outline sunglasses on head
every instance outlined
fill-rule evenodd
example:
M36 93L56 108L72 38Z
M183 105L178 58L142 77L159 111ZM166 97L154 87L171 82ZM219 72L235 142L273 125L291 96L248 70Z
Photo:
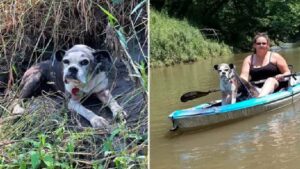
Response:
M256 45L266 45L268 43L264 42L256 42Z

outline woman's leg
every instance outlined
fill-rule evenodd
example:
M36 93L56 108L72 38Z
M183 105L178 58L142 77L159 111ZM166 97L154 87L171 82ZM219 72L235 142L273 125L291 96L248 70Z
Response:
M264 84L262 88L261 89L260 93L258 97L261 97L269 94L274 92L274 91L279 85L278 81L275 78L271 77L267 79Z

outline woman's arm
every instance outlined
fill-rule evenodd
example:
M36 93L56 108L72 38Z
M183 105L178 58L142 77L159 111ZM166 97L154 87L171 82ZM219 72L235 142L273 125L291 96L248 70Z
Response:
M250 55L246 57L243 62L243 65L242 65L240 77L247 81L249 81L249 75L250 65L250 61L251 55Z
M282 80L283 78L283 76L291 74L291 73L289 69L286 61L280 54L276 53L275 52L276 64L279 69L281 73L282 74L277 75L276 78L278 80Z

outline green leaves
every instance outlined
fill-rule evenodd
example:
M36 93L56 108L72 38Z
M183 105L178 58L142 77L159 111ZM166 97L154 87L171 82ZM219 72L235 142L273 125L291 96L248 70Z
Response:
M122 29L121 28L118 30L116 30L117 35L120 42L124 49L125 47L127 50L128 46L127 48L127 42L125 37L123 33L122 34Z
M67 152L74 152L75 150L74 142L73 141L69 141L67 144Z
M54 168L54 158L53 160L52 156L46 154L43 159L43 162L50 168Z
M135 13L135 12L143 6L144 6L144 5L147 1L148 0L144 0L138 4L131 12L131 14Z
M54 168L54 162L55 162L52 154L50 153L54 150L52 150L52 145L46 142L46 140L47 136L44 134L39 134L38 137L39 138L39 142L29 139L28 139L24 141L30 143L33 147L31 151L29 152L31 165L32 168L40 168L41 165L46 165L48 169L49 168ZM26 169L26 164L23 160L26 156L27 155L23 154L18 157L20 158L22 162L21 166L25 167Z
M41 152L35 151L30 151L29 153L30 155L31 167L35 169L40 167L42 164L43 163L49 168L54 168L54 161L53 157L49 154L46 154L45 151L39 151ZM24 162L23 164L25 164Z
M147 90L148 92L148 76L146 71L147 67L147 64L144 62L142 62L140 66L141 73L143 81L143 86L146 92Z
M290 41L297 38L296 36L300 29L300 5L299 0L291 0L287 1L283 0L270 0L266 1L254 0L246 0L242 1L230 0L216 0L178 1L164 0L164 1L151 2L151 6L155 6L173 17L181 19L185 18L196 27L200 28L212 28L220 30L221 34L221 39L230 44L241 49L252 49L251 40L256 32L267 32L271 39L276 42L283 41ZM156 22L157 19L152 21L152 17L151 19L151 24ZM151 28L151 35L154 29ZM151 44L154 39L151 37ZM151 10L151 17L153 13ZM152 44L151 49L153 48Z
M98 7L107 15L109 22L111 25L111 26L115 27L119 27L118 29L116 28L115 30L118 38L123 48L127 49L128 48L127 45L127 41L125 36L123 32L123 28L119 25L118 21L114 15L107 10L102 7L101 6L97 4Z
M42 147L43 146L44 146L46 142L46 136L43 134L39 134L38 137L40 141Z
M151 22L150 27L151 31L150 38L151 39L150 44L151 47L150 50L151 61L150 62L151 66L161 66L162 64L167 65L171 65L182 62L190 62L198 60L200 58L204 58L210 56L220 56L221 53L227 53L229 57L232 54L228 46L221 46L221 44L204 38L202 34L197 27L192 26L188 21L183 21L169 17L162 13L151 9L151 20L155 20L155 22Z
M114 15L110 13L110 12L99 5L97 3L97 5L108 17L109 23L113 25L114 25L119 22L118 21L116 18L117 17L112 16Z
M31 164L32 168L36 169L37 168L38 168L41 162L40 159L40 154L39 153L35 151L31 151L30 154Z
M116 167L116 168L121 169L125 167L128 159L126 158L128 157L124 157L120 156L122 157L118 156L120 157L116 157L114 160Z

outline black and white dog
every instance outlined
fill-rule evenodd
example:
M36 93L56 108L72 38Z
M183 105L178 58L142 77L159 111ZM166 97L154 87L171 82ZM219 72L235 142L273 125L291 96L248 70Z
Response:
M108 88L108 78L107 73L110 69L112 64L111 57L107 51L97 51L85 45L80 44L74 46L66 51L58 50L55 55L55 58L52 62L49 60L42 62L28 69L23 76L20 86L22 87L20 95L20 98L29 98L37 94L42 90L51 88L55 90L59 90L65 92L69 99L68 104L68 109L78 113L90 122L91 125L95 128L106 128L108 125L108 121L102 117L97 115L82 105L80 101L83 95L96 94L97 98L107 105L111 110L115 119L117 117L126 118L127 114L112 96ZM24 110L18 103L13 109L13 113L19 114L24 112Z
M214 69L218 71L220 80L220 89L222 93L222 105L232 104L236 103L238 94L239 92L240 97L248 97L246 98L253 97L257 97L259 94L256 88L248 82L241 78L236 74L234 65L232 64L231 64L222 63L218 65L214 65Z

